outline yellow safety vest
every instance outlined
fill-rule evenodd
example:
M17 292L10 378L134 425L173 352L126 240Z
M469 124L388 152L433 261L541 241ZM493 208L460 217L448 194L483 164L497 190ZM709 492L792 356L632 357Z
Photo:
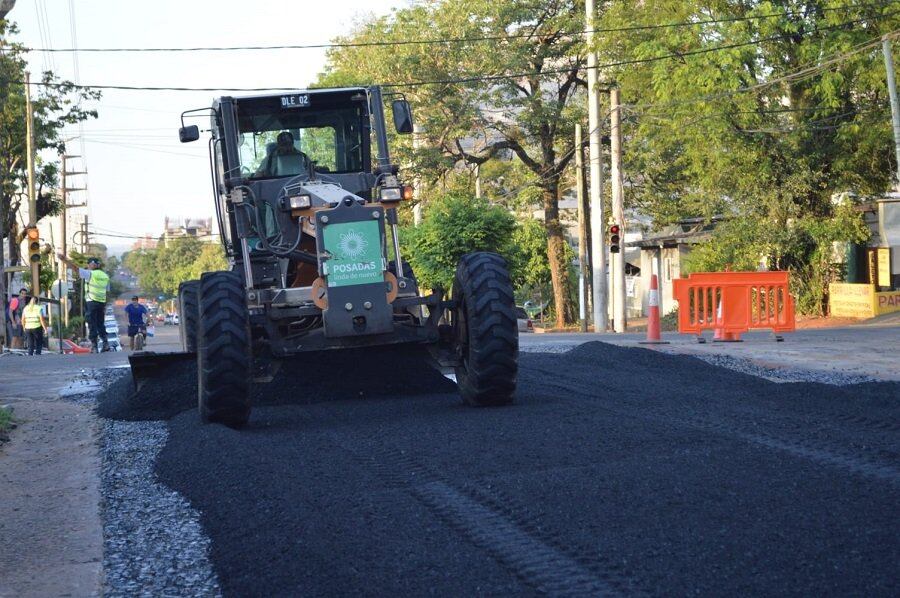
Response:
M92 271L91 272L91 276L88 281L87 300L90 301L105 303L107 288L109 280L109 276L101 270L97 269Z
M23 311L23 327L27 330L39 328L41 327L41 309L40 305L27 305Z

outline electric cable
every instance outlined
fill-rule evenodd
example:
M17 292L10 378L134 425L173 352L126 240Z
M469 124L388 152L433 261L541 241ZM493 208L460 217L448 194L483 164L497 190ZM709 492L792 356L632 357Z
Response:
M364 47L381 47L419 45L440 45L528 38L534 37L534 32L529 33L431 39L421 39L378 41L340 42L294 45L215 46L183 47L153 47L81 48L25 47L25 51L52 53L134 53L251 51L310 49L330 49ZM561 37L577 37L589 34L644 31L762 20L781 17L807 16L806 11L794 10L784 11L737 17L727 17L716 19L703 19L648 25L631 25L619 27L598 28L559 33ZM849 4L818 9L822 13L870 8L885 8L896 3L896 0L884 2Z
M450 85L467 83L486 82L564 74L576 69L580 71L589 69L594 70L648 63L662 60L677 59L765 43L794 36L797 33L783 33L777 35L748 41L636 59L623 60L591 66L575 65L567 68L491 75L479 75L468 77L414 81L402 83L382 83L381 87L387 89L402 89L433 85ZM131 91L231 91L242 92L285 91L308 91L308 89L286 86L236 88L232 87L135 86L103 84L78 85L58 82L36 82L32 81L30 85L49 87L70 87L78 89L105 89ZM808 32L809 34L832 30L874 19L858 19L820 28ZM23 84L25 82L7 79L3 82L10 84ZM895 37L900 30L894 30L884 36ZM877 40L868 43L880 43L882 36L878 36ZM893 16L899 11L877 17Z

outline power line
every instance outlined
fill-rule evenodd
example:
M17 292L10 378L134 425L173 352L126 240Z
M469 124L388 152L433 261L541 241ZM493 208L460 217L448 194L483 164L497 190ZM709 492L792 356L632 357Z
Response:
M52 53L138 53L193 52L254 51L279 50L327 49L366 47L381 47L419 45L439 45L530 38L534 37L534 32L529 33L448 38L353 42L337 42L291 45L164 47L77 48L25 47L25 51ZM804 11L797 10L738 17L728 17L717 19L694 20L648 25L635 25L619 27L601 28L561 33L561 37L577 37L593 33L609 33L642 31L688 27L716 24L753 21L779 17L808 16ZM821 8L820 12L844 11L865 8L884 8L896 3L896 0L883 2L852 4Z
M158 235L149 234L143 235L132 235L125 233L107 233L99 232L95 229L90 231L89 230L89 235L101 237L120 238L141 240L149 238L156 239L160 236L164 235L166 233L161 233ZM218 233L207 233L209 234L195 235L189 235L184 238L197 238L195 239L218 237Z
M690 104L728 97L761 89L785 82L802 80L816 75L860 53L875 47L881 44L882 37L893 38L900 34L900 30L894 30L882 36L878 36L858 45L854 48L845 52L836 54L830 58L811 66L798 67L795 71L767 81L737 88L732 90L707 94L686 99L644 104L624 104L623 107L632 111L642 111L648 108L663 107Z
M730 44L719 45L713 47L644 58L624 60L610 63L600 64L593 68L600 69L641 64L676 58L680 59L691 56L699 55L759 44L771 41L775 41L796 35L795 33L783 33L774 36ZM488 75L453 79L418 81L409 83L383 84L382 87L389 88L407 88L428 85L448 85L452 84L525 78L531 76L541 76L567 73L571 72L571 68L545 70L538 72L532 72L513 74ZM818 28L807 33L814 33L836 29L870 20L868 19L857 19L836 24L831 26ZM587 70L588 67L579 66L577 70ZM897 14L899 10L881 17Z
M429 85L447 85L465 83L486 82L570 73L574 68L580 71L589 68L581 65L573 65L568 68L516 73L511 74L484 75L447 79L415 81L404 83L384 83L380 85L385 88L411 88ZM670 59L682 59L686 57L710 53L774 41L797 35L793 33L784 33L768 37L731 44L725 44L711 47L644 58L625 60L597 65L591 68L600 69L640 64ZM72 87L84 89L108 89L134 91L203 91L216 92L235 91L239 92L290 91L304 90L301 88L286 86L242 88L214 87L129 86L121 85L72 85ZM859 19L819 28L808 33L816 33L831 30L871 20L869 19ZM44 82L30 82L34 86L57 87L69 86L69 83ZM25 84L21 81L7 80L6 83ZM892 16L900 11L896 11L880 17ZM887 35L896 35L896 30Z
M90 143L107 145L140 151L145 151L149 152L167 154L190 157L199 158L206 160L207 156L199 154L191 154L183 152L168 151L161 149L156 149L157 146L142 146L131 144L125 144L108 141L104 141L93 139L86 139L85 142Z

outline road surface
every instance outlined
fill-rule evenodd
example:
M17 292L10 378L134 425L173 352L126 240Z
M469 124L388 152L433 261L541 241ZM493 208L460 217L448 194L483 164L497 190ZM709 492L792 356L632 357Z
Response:
M169 437L155 464L159 480L188 499L211 542L209 556L224 595L378 595L619 594L688 595L772 594L897 595L900 554L900 425L900 383L888 382L840 387L809 383L777 384L682 356L592 342L563 354L523 353L516 405L504 409L463 408L452 384L415 361L389 359L380 365L345 356L294 361L256 399L258 405L246 430L200 425L190 392L192 370L186 370L145 398L167 397ZM405 389L378 392L393 374L406 377Z

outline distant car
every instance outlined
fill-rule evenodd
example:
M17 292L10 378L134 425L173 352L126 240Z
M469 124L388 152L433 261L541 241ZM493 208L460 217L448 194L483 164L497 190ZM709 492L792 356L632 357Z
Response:
M174 314L169 313L165 315L163 323L165 324L163 325L173 325L174 321Z
M520 307L515 308L517 318L518 330L521 332L534 332L534 328L533 323L531 319L528 315L524 308Z
M122 349L118 334L119 334L118 324L112 323L114 324L107 323L106 328L108 343L111 351L121 351Z
M90 354L90 348L81 346L77 344L73 341L69 339L63 339L63 354Z
M164 314L160 313L156 314L156 321L159 323L165 323L165 318Z
M178 314L176 313L177 314L173 314L173 319L172 324L175 325L179 325L180 323L180 319Z

